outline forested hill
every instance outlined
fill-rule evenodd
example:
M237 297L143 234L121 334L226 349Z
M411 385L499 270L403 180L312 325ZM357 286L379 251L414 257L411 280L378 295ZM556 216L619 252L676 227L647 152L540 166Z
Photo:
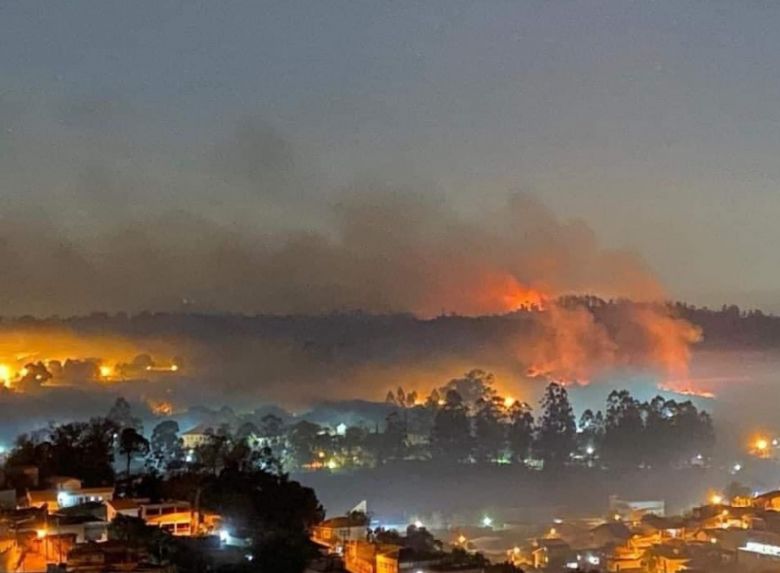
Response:
M425 319L402 313L377 315L358 311L315 315L258 315L179 313L141 313L136 315L95 313L86 316L37 318L29 316L3 320L0 324L0 332L23 328L63 327L78 332L93 334L105 333L133 337L166 336L184 336L206 342L238 337L284 340L301 344L313 351L324 347L360 345L369 340L402 340L406 343L417 344L445 345L451 348L478 342L484 344L504 339L507 335L533 331L539 310L522 310L511 314L471 317L451 314ZM670 315L687 320L701 329L702 339L697 346L704 348L767 348L780 347L780 317L757 310L743 310L733 305L716 309L676 302L668 304ZM593 314L596 321L609 324L609 316L626 307L643 305L624 300L608 301L591 296L561 297L560 305L585 307Z

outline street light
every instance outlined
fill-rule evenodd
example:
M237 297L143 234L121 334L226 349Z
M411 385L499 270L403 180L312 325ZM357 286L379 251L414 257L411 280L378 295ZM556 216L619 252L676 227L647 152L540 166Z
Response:
M491 527L493 522L492 518L491 518L488 516L484 516L482 520L482 523L484 527Z

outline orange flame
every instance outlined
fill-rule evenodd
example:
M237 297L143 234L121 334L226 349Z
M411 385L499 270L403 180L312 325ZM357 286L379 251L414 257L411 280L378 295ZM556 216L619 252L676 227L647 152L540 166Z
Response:
M670 380L658 384L658 389L664 391L686 396L705 398L715 398L716 394L707 390L696 388L692 380Z
M173 412L173 405L169 402L163 401L149 400L147 403L150 409L154 415L159 416L170 416Z
M550 296L540 289L525 285L520 282L512 274L493 274L483 277L482 289L478 297L480 301L480 306L500 312L511 312L521 310L541 310L547 307Z

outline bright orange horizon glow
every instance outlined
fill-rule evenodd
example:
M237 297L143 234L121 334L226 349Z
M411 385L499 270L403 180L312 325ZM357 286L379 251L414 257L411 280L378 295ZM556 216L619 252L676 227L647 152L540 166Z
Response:
M707 390L696 388L693 380L687 379L689 380L670 380L659 383L657 387L660 390L677 394L684 396L688 396L712 399L716 398L716 394Z
M482 278L479 291L475 293L474 302L475 310L486 313L502 313L523 310L543 310L552 297L546 291L522 283L510 273L497 273L488 275Z

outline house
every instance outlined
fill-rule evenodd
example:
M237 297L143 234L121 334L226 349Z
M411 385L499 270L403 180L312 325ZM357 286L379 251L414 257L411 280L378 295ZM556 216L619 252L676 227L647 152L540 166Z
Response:
M192 450L202 445L206 444L210 440L214 433L212 428L204 424L201 424L181 434L182 445L185 450Z
M375 543L364 541L351 541L346 544L344 556L344 569L350 573L401 573L405 572L424 573L484 573L484 569L480 567L466 567L457 564L447 565L440 555L419 554L411 548L388 544Z
M737 555L736 562L739 571L747 573L759 573L780 572L780 546L753 540L746 542L744 546L739 548Z
M114 490L113 486L93 487L86 488L82 486L82 482L76 478L66 477L53 477L46 481L51 485L48 489L27 491L26 500L28 507L41 507L45 504L50 512L57 511L62 508L72 507L90 502L97 502L102 503L113 499Z
M612 573L634 572L643 571L643 565L642 558L645 551L631 546L619 546L614 548L612 552L606 559L606 571Z
M369 521L364 514L352 514L348 516L337 517L326 520L313 528L312 535L312 541L322 546L327 548L332 552L341 553L346 543L353 541L365 541L367 538Z
M64 476L52 476L45 479L44 482L46 486L51 489L55 489L59 491L76 491L82 489L82 482L79 478Z
M67 572L74 571L80 573L102 573L108 571L137 571L152 572L165 570L165 568L150 564L146 552L138 547L119 541L107 541L100 543L89 543L76 545L67 554Z
M658 500L624 500L612 495L609 500L610 513L625 521L634 522L639 521L646 515L651 514L663 517L666 511L665 502Z
M604 523L590 530L589 534L591 547L603 547L608 545L612 546L625 544L632 536L632 534L628 527L623 523L618 521L613 521Z
M780 490L774 490L757 496L753 498L753 506L766 511L780 511Z
M693 558L687 545L677 544L665 544L656 546L647 551L647 556L648 570L652 573L679 573L677 572L688 570Z
M139 515L147 524L157 526L177 536L198 536L214 534L218 532L222 518L216 514L204 512L199 513L193 510L188 502L182 501L144 502L139 503Z
M545 538L534 541L534 547L531 552L532 560L534 568L538 569L551 568L563 568L570 559L572 555L572 550L569 544L559 538Z
M45 508L50 512L57 512L61 507L59 503L59 494L61 493L56 490L49 489L47 490L36 490L28 491L25 497L26 507L35 508Z
M113 521L117 516L121 515L127 517L133 517L140 518L141 505L138 500L125 498L111 499L105 503L106 507L106 517L109 522Z

